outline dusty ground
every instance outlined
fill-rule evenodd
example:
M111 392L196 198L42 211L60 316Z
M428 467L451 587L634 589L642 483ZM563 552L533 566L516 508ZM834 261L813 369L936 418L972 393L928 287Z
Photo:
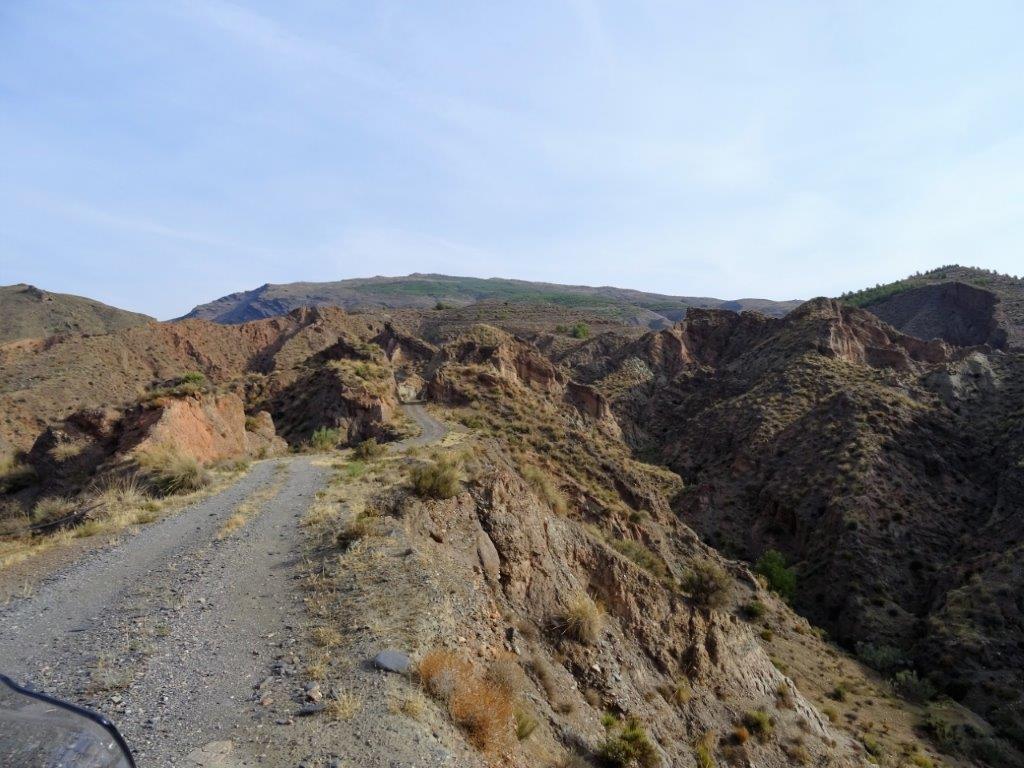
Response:
M399 735L383 721L394 697L395 681L366 663L378 649L356 643L345 649L346 681L358 716L329 720L321 713L303 716L319 697L307 695L313 649L309 642L311 617L304 604L307 594L300 583L306 542L300 523L329 477L328 462L305 456L255 463L250 473L229 489L72 564L67 565L0 610L0 671L49 693L91 706L112 717L135 751L140 765L282 765L331 766L364 764L359 755L379 754L385 765L443 765L450 757L427 726ZM423 432L399 446L399 450L438 441L447 431L420 405L406 408ZM349 691L324 691L334 701ZM402 742L404 752L389 749L395 738ZM240 512L244 522L224 526Z

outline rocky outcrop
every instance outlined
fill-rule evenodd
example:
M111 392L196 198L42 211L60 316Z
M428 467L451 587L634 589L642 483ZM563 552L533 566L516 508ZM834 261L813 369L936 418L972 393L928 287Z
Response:
M210 395L162 398L150 405L129 412L124 418L117 452L121 458L130 458L145 453L169 449L177 453L191 457L204 464L221 460L281 453L288 447L275 433L272 419L267 412L247 419L242 400L233 394Z
M516 473L499 466L493 474L477 482L477 489L449 502L410 505L404 516L428 549L432 562L444 562L450 572L473 568L482 574L487 603L480 610L505 617L512 627L502 636L489 639L485 630L477 640L502 645L510 636L515 653L545 676L549 693L529 696L570 742L575 741L583 751L594 751L605 735L599 719L604 712L627 713L642 723L656 744L662 765L691 765L695 740L711 738L712 750L719 734L732 759L773 768L791 765L793 759L785 750L787 734L796 735L808 760L823 760L834 766L863 765L862 750L832 726L775 666L741 621L729 613L698 607L688 598L668 590L642 568L618 554L578 523L553 516ZM556 627L569 604L583 595L604 604L608 615L594 643L587 645L567 639ZM764 742L729 746L725 735L753 709L769 710L777 736ZM696 543L687 556L701 559L711 555ZM668 704L659 691L686 691ZM788 690L786 709L776 707L780 689Z
M383 439L390 435L389 423L398 404L397 386L390 370L367 363L367 368L384 377L371 384L337 366L327 365L308 372L289 384L267 401L267 408L275 414L281 426L281 434L293 445L302 444L319 428L339 429L347 441L353 444L371 437Z

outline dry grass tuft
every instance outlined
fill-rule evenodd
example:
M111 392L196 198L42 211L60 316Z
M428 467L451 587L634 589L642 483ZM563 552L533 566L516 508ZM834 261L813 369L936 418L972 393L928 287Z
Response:
M159 495L168 496L200 490L210 484L211 480L209 473L195 458L183 454L172 446L159 446L139 455L139 463L146 480Z
M446 704L452 720L465 732L470 742L482 752L491 753L509 745L512 733L513 702L507 690L476 674L472 663L448 651L435 650L428 653L418 665L418 675L422 685L433 696Z
M59 463L75 457L82 453L85 447L84 443L62 442L53 446L50 450L50 456Z
M31 514L31 519L33 523L39 523L57 520L68 515L76 508L77 504L74 500L62 497L47 497L38 501L35 505Z
M565 498L550 476L542 470L532 465L527 465L522 468L522 475L529 485L554 513L561 515L566 514L568 506Z
M354 694L347 692L343 692L327 701L324 711L327 716L332 719L338 721L350 719L359 709L361 705L360 701Z
M318 646L328 648L337 646L341 644L343 639L340 632L336 629L332 627L321 626L314 628L311 632L311 637L314 643Z
M458 494L461 489L462 479L462 466L458 458L450 454L441 454L430 462L415 467L412 472L412 482L415 493L422 498L443 499L451 498Z
M579 594L570 600L565 610L555 621L555 629L561 635L585 644L595 644L598 640L604 625L604 614L601 608L585 594Z

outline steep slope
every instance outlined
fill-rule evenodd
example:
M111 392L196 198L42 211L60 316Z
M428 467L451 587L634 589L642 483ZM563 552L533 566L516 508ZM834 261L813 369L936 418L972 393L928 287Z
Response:
M251 291L236 293L194 308L185 318L201 318L223 323L238 323L282 314L301 306L338 306L348 309L387 308L432 308L438 303L462 306L485 300L497 300L523 303L544 302L561 306L601 310L618 319L645 326L658 327L681 318L689 307L722 307L739 310L756 309L770 315L784 315L799 302L776 302L760 299L740 299L726 302L718 299L697 297L677 297L609 287L574 286L494 278L486 279L428 274L414 274L403 277L379 277L320 283L267 284Z
M848 304L865 308L903 332L925 339L940 338L957 345L987 344L996 348L1024 348L1024 280L982 269L950 265L889 284L845 295L841 298Z
M867 312L824 299L811 301L782 320L716 311L694 311L675 328L654 333L606 355L586 356L582 347L570 358L614 404L625 433L637 448L657 454L687 482L672 506L710 545L753 562L769 549L781 550L797 568L796 607L851 648L860 646L873 659L882 648L898 669L914 666L918 675L991 718L1005 736L1023 746L1022 714L1024 605L1019 599L1020 573L1013 563L1023 525L1024 356L950 347L941 341L924 342L896 331Z
M19 339L42 338L58 334L73 334L77 333L102 334L156 321L148 316L115 308L87 298L71 295L48 292L27 284L16 284L8 286L0 286L0 317L4 318L0 326L0 344Z

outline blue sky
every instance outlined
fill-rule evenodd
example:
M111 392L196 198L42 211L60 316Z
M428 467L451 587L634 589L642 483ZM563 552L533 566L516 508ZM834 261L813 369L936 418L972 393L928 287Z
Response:
M0 284L22 282L89 296L166 319L222 294L263 284L423 271L629 287L676 294L785 299L837 293L954 261L1022 274L1024 266L1024 4L1017 2L599 2L595 0L519 0L513 3L166 0L0 1Z

